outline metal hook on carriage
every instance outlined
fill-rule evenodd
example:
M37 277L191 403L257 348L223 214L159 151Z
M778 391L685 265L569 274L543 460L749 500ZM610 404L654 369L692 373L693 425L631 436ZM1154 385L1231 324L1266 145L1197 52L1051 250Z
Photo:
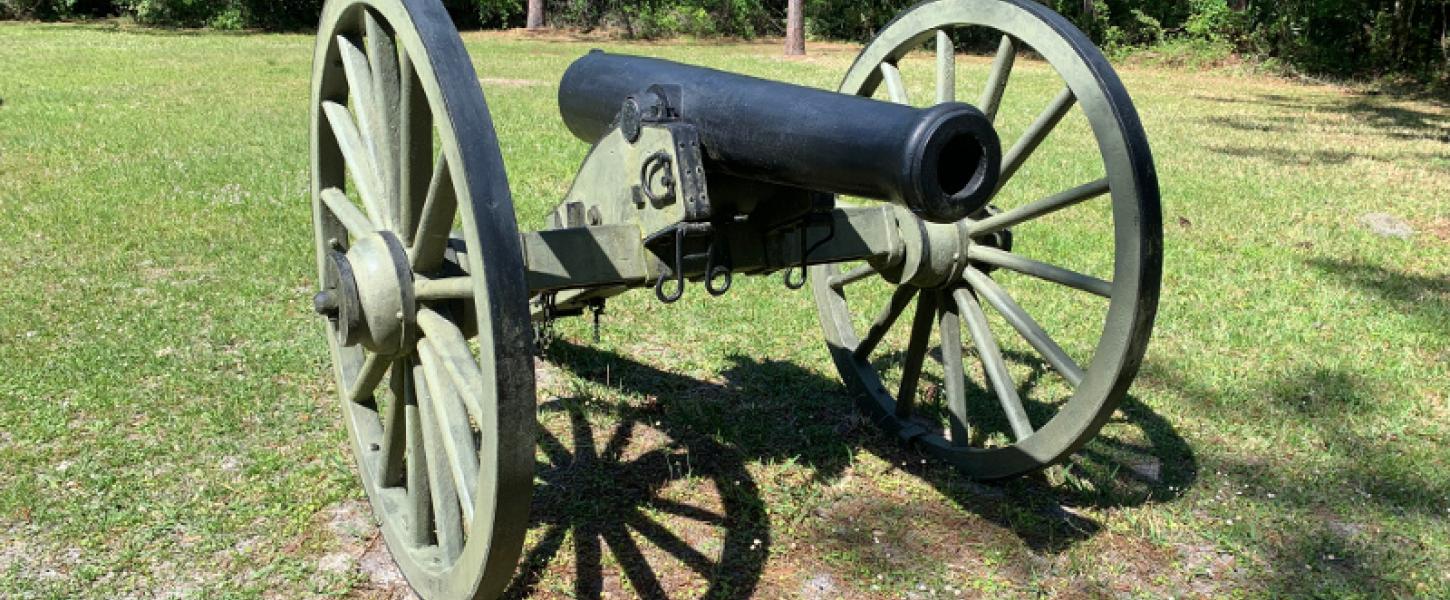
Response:
M662 272L657 280L654 290L658 299L665 304L671 304L679 300L683 295L685 287L684 262L684 249L686 233L684 227L677 227L675 231L675 237L674 260L669 273ZM667 294L664 289L666 281L672 274L675 282L675 290Z
M807 247L807 241L811 218L817 215L809 215L803 219L800 229L800 257L798 265L794 265L786 269L783 276L785 286L792 290L798 290L805 286L807 278L808 259L810 255L834 238L835 232L835 219L827 213L828 232L824 238ZM794 280L792 274L799 270L799 280Z
M717 263L717 243L721 241L721 236L717 235L712 240L707 252L708 256L704 282L706 290L713 296L721 296L729 291L733 284L733 267L729 252L728 243L722 244L719 253L719 259ZM722 285L717 287L715 283L717 279L722 279Z

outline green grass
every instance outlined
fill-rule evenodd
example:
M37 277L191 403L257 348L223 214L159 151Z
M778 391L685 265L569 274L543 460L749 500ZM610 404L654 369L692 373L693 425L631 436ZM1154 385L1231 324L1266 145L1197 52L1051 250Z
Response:
M1440 105L1225 73L1129 67L1122 72L1154 145L1164 198L1166 260L1163 299L1149 359L1118 419L1072 465L1001 486L977 485L884 439L853 413L819 335L809 295L784 291L777 278L744 281L720 300L691 289L682 303L663 310L648 292L613 301L597 345L586 322L566 322L542 372L539 417L546 435L527 561L513 591L545 597L648 593L828 597L1103 595L1450 596L1450 203L1450 111ZM88 26L0 25L0 307L0 596L29 598L382 596L389 591L353 566L368 540L340 532L336 515L360 499L333 396L324 342L308 307L313 266L307 187L310 37L169 33ZM553 102L558 76L589 42L466 35L496 120L522 225L538 227L588 150L565 131ZM809 60L784 61L773 44L603 45L821 87L837 83L855 49L820 45ZM1100 170L1093 153L1064 142L1024 170L1045 192ZM1101 240L1071 222L1023 241L1100 271ZM1015 79L1022 107L1003 114L1007 140L1031 118L1053 87L1043 66L1026 62ZM1359 219L1369 211L1398 215L1416 231L1409 239L1377 237ZM1091 327L1065 312L1050 326L1091 342ZM964 90L980 81L987 59L969 59L960 79Z

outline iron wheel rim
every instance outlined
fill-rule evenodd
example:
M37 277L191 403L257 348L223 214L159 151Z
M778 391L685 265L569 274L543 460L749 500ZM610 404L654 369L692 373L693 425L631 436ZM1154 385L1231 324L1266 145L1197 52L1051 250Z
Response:
M510 580L522 547L532 489L534 458L534 382L526 287L517 227L501 155L477 76L450 18L437 0L330 0L323 9L314 57L311 112L313 213L320 282L327 280L326 255L358 245L368 226L390 232L406 246L409 271L405 306L418 312L403 319L400 348L387 352L340 344L335 325L325 325L349 439L363 484L391 554L412 587L424 598L484 598L496 596ZM448 507L436 498L442 479L453 480L469 461L466 447L458 445L458 404L469 413L464 429L476 428L476 486L454 486L454 506L460 522L445 544L441 513L429 508L423 527L414 526L419 504ZM446 297L426 296L419 283L447 275L470 278ZM350 183L373 196L350 211L337 199ZM388 408L380 410L375 392L388 379ZM452 236L454 222L461 222L462 238ZM354 128L350 145L344 119ZM468 376L452 377L456 366ZM438 447L447 438L456 445Z

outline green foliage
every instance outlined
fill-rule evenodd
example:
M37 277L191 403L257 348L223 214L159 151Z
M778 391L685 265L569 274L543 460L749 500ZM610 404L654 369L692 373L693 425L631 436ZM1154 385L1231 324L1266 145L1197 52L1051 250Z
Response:
M1222 0L1191 0L1192 11L1184 23L1184 30L1193 38L1217 41L1238 40L1246 23L1243 13L1231 9L1227 3Z
M117 10L112 0L0 0L0 19L30 19L49 20L79 17L100 17L115 14Z
M478 18L482 25L489 27L510 27L522 25L526 0L476 0ZM466 11L468 2L454 2L455 11Z
M127 12L133 14L138 22L149 24L188 27L199 27L207 24L229 7L227 2L216 0L121 0L117 3Z
M552 26L590 30L600 27L617 28L630 38L658 38L680 35L752 38L758 35L777 35L783 33L784 2L780 0L648 0L636 1L614 0L551 0L546 7L547 19Z
M1450 88L1450 0L1036 0L1061 13L1112 54L1168 43L1167 55L1182 51L1218 53L1223 49L1280 63L1300 71L1338 76L1406 76ZM751 38L762 35L783 35L786 0L546 0L546 17L551 26L587 30L603 27L619 30L628 38L660 38L678 36ZM314 28L323 0L0 0L0 18L52 20L129 13L141 24L226 29L303 30ZM918 0L806 0L806 32L811 39L869 40L882 26ZM523 26L526 0L442 0L461 29ZM991 51L996 40L981 33L963 32L957 42L962 49Z
M1433 79L1437 72L1443 81L1450 55L1446 32L1450 21L1450 0L1293 0L1286 2L1254 2L1247 9L1248 34L1240 42L1245 48L1278 57L1304 70L1342 76L1363 74L1378 75L1402 73Z
M843 39L863 42L870 39L878 29L888 22L903 9L915 3L915 0L806 0L805 11L808 33L813 38Z
M246 27L270 30L306 30L315 28L323 4L322 0L232 0L230 9L238 15L238 28Z
M1174 36L1146 48L1132 50L1136 59L1147 64L1192 69L1210 68L1224 64L1235 54L1235 47L1226 42L1197 37Z
M1045 3L1056 11L1069 19L1083 31L1095 40L1102 41L1107 39L1111 25L1111 17L1114 12L1105 0L1050 0Z
M315 28L324 0L0 0L0 19L27 19L50 20L129 14L140 23L168 27L207 27L224 30L255 29L274 31L303 31ZM523 0L442 0L460 28L513 26L521 23L523 12Z

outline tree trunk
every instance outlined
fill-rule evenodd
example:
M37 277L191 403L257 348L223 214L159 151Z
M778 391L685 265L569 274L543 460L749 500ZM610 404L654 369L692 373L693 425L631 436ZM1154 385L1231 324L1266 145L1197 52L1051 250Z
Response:
M804 0L789 0L788 4L785 49L785 56L800 56L805 54L803 6Z
M527 5L527 16L526 25L528 30L539 30L544 28L544 11L543 0L528 0Z

